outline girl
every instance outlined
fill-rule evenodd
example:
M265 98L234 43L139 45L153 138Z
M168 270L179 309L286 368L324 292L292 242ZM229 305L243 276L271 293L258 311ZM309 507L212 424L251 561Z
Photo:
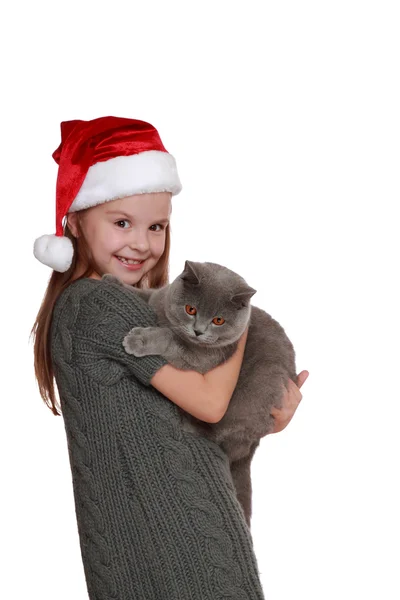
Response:
M52 156L59 166L56 193L56 234L37 238L34 247L35 257L54 269L33 329L35 369L41 395L56 416L62 410L68 445L80 546L89 598L99 600L214 600L220 596L252 600L264 598L251 536L235 493L226 456L216 444L180 430L178 406L200 419L213 424L223 417L238 379L248 330L242 334L237 352L227 362L203 375L193 371L179 371L160 356L135 357L126 353L121 342L131 327L157 325L153 309L120 286L101 280L102 275L110 272L134 287L160 287L168 283L171 198L182 190L174 158L166 151L156 129L148 123L132 119L105 117L87 121L76 120L61 123L61 143ZM277 432L288 424L302 396L299 389L309 373L303 371L285 395L283 408L275 414ZM54 376L61 404L56 405Z

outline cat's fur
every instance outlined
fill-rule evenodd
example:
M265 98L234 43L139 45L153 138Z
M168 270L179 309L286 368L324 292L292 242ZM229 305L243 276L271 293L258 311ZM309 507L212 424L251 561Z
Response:
M102 278L115 281L128 288L148 302L157 314L158 327L133 328L124 339L125 350L136 356L159 354L178 369L191 369L204 373L224 362L235 352L238 340L249 323L249 329L242 366L237 384L224 417L218 423L208 423L198 419L181 409L183 429L192 433L205 436L219 445L227 454L238 499L242 506L247 524L250 529L252 488L251 483L251 461L261 439L273 429L274 419L270 413L272 406L279 408L289 377L296 383L295 352L293 346L279 323L263 310L250 304L250 299L256 292L240 275L221 265L208 262L203 263L186 261L184 271L170 284L158 289L143 289L127 286L111 275L106 275ZM185 306L195 307L197 311L194 316L187 313ZM212 323L215 316L226 320L222 325Z

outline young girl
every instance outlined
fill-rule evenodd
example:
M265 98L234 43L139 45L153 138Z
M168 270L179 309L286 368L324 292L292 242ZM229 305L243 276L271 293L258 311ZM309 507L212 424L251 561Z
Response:
M56 234L37 238L34 247L35 257L54 269L34 326L35 371L41 395L56 416L62 410L68 445L80 546L89 597L93 600L214 600L220 597L254 600L264 598L251 537L233 486L226 455L216 444L181 430L178 406L200 419L213 424L223 417L239 376L248 330L242 334L237 352L227 362L203 375L193 371L180 371L159 356L135 357L126 353L121 342L133 326L156 326L156 316L151 307L121 286L101 280L102 275L110 272L134 287L160 287L168 283L171 198L182 190L174 158L166 151L156 129L147 122L107 116L89 121L76 120L61 123L61 143L52 156L59 166L56 193ZM285 395L283 408L275 414L277 432L288 424L301 398L300 388L308 373L303 372ZM61 401L57 407L53 380L54 376Z

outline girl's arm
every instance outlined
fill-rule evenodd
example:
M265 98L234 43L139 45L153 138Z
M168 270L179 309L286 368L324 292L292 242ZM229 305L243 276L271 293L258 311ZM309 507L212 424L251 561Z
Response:
M81 288L79 315L74 316L78 321L79 336L75 332L76 346L82 351L77 359L81 368L93 369L93 364L98 373L100 361L104 361L104 377L106 381L116 379L122 375L113 363L117 362L145 386L153 386L170 400L195 417L206 422L215 423L221 420L227 409L239 377L248 330L246 329L239 340L237 350L228 360L203 375L193 370L188 371L175 368L161 355L152 355L136 357L126 352L123 343L128 331L134 327L157 327L157 317L155 311L141 298L122 286L111 281L100 281L87 278L72 284L77 292Z
M180 370L169 364L162 365L149 382L165 396L184 410L200 420L211 423L216 423L222 419L227 409L238 380L243 360L244 352L248 331L248 326L239 340L237 350L227 361L204 374L199 373L193 370Z

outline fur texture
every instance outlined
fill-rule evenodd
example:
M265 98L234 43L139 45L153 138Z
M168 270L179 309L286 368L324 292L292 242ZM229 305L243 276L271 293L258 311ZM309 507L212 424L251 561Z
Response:
M218 444L228 456L238 499L242 506L247 524L250 528L252 502L251 461L262 437L266 436L274 427L274 419L270 413L272 406L280 408L283 394L289 378L296 382L295 352L292 344L279 323L263 310L250 304L250 299L256 292L240 275L221 265L208 262L203 263L186 261L184 270L172 283L158 289L142 289L126 286L150 304L157 315L158 327L133 328L124 339L125 350L136 356L159 354L178 369L191 369L204 373L224 362L235 352L239 338L249 323L249 330L242 366L237 384L224 417L218 423L207 423L198 419L181 409L183 429L196 435L203 435ZM103 277L125 285L111 274Z
M100 161L89 167L87 174L83 183L69 210L71 212L80 210L119 198L140 193L151 193L165 191L169 191L175 196L181 191L182 187L177 171L175 158L167 152L155 150L150 150L127 156L118 156L104 161Z
M47 235L43 235L36 239L34 243L34 256L42 263L59 272L64 272L68 270L72 262L73 256L73 246L71 240L65 236L60 236L52 234Z

